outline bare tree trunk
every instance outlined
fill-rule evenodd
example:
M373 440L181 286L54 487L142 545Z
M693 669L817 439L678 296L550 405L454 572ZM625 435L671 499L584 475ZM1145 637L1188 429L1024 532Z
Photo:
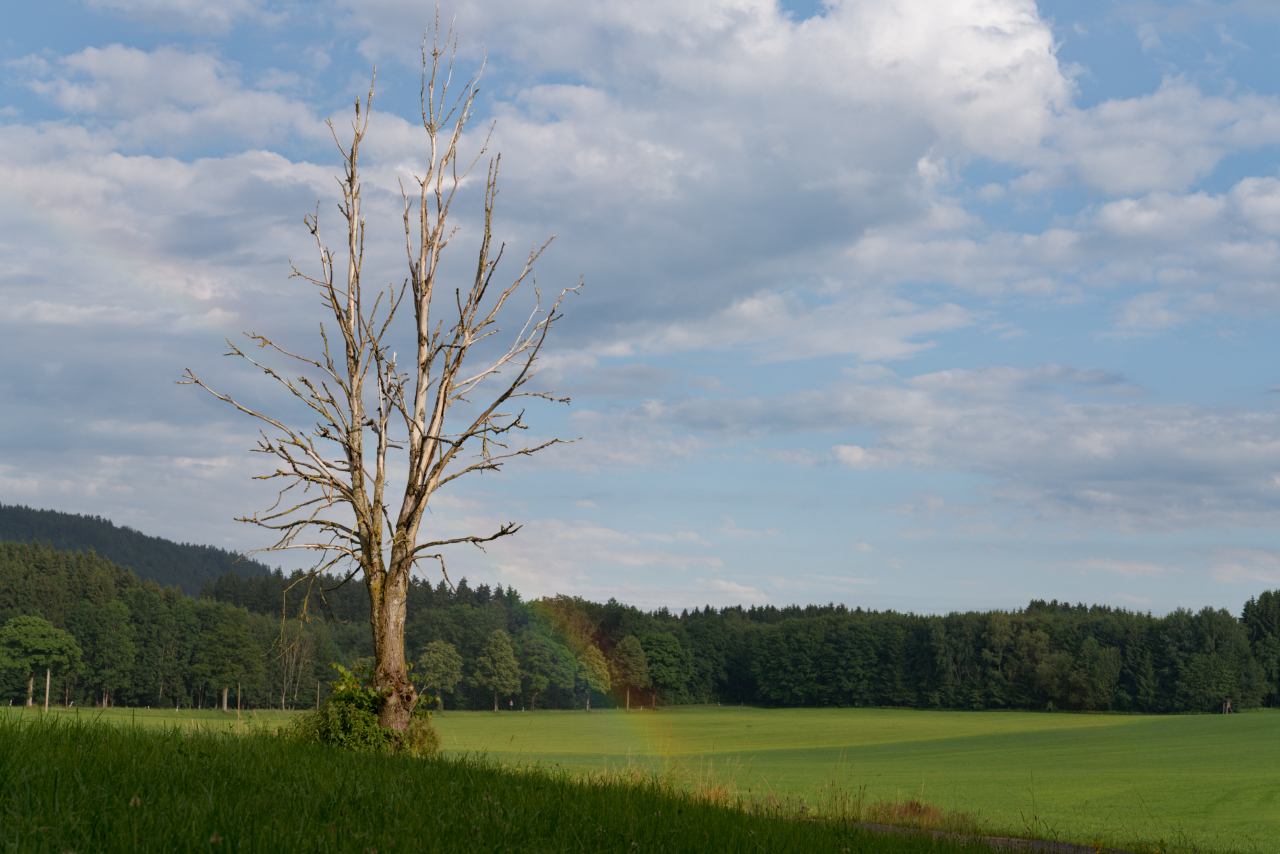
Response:
M530 712L536 711L536 698L539 692L533 692L531 696L530 707Z
M29 676L26 706L30 707L33 705L34 675Z
M222 710L224 713L228 712L228 700L229 686L224 686L223 690L222 699Z
M590 689L588 689L586 693L586 710L588 713L591 711L590 702Z
M46 686L44 707L44 711L48 713L49 705L50 686L51 674L51 668L46 668Z
M404 633L407 611L407 588L410 575L407 566L400 572L395 571L397 550L393 550L393 572L367 574L374 632L376 666L372 684L385 691L390 691L379 713L379 721L381 726L404 732L419 696L408 677L405 658Z
M630 689L628 684L626 692L626 711L630 712L629 711L630 707Z
M494 695L494 711L496 714L499 710L498 703L498 697L496 689Z

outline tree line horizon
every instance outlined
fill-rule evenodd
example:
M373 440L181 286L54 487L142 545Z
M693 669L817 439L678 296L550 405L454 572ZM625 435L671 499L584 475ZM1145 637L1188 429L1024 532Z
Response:
M1280 703L1280 591L1265 591L1244 604L1239 618L1224 609L1177 610L1160 617L1113 607L1034 600L1023 609L924 615L835 604L644 610L612 600L603 604L561 595L526 602L513 588L412 580L405 633L413 680L445 709L574 709L724 703L776 706L888 706L924 709L999 709L1202 713ZM37 543L0 542L0 703L44 702L45 666L21 648L36 619L74 639L80 658L49 670L51 702L64 704L212 708L238 697L241 708L312 708L327 696L333 662L353 669L374 662L367 594L358 578L321 596L319 584L290 586L305 576L301 571L244 576L232 571L205 582L198 597L148 581L93 553L60 551Z

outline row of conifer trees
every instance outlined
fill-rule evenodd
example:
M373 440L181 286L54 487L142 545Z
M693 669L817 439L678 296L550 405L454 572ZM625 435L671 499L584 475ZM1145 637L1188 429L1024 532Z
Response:
M615 601L596 603L565 596L526 602L513 590L461 581L455 589L421 580L411 588L405 639L416 683L450 709L526 709L721 703L981 709L1037 709L1204 712L1277 704L1280 699L1280 590L1247 601L1239 617L1222 610L1176 611L1162 617L1106 607L1035 601L1022 610L923 615L870 611L841 605L644 611ZM205 585L198 599L139 580L130 571L95 556L15 543L0 546L0 701L25 702L29 688L43 702L44 669L21 649L32 617L71 637L81 654L75 665L50 666L50 693L56 703L210 707L224 700L252 708L311 707L325 695L333 661L352 667L371 662L367 594L357 580L322 594L336 579L307 583L298 573L243 577L230 572Z

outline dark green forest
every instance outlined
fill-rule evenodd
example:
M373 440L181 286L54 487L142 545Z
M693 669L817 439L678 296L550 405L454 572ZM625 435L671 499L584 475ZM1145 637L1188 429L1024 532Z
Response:
M233 552L209 546L176 543L160 537L149 536L126 526L117 526L109 519L32 508L24 506L0 504L0 541L39 543L64 551L91 551L117 564L131 568L139 577L152 580L162 586L177 586L194 597L204 582L231 570L246 576L266 574L271 568L259 562L242 558Z
M406 652L420 666L411 673L452 709L491 709L498 693L502 707L577 708L635 704L741 703L786 706L889 706L928 709L997 709L1204 712L1277 705L1280 688L1280 591L1265 592L1244 604L1239 618L1221 609L1178 610L1162 617L1103 606L1034 601L1022 610L920 615L834 605L643 611L615 601L597 603L564 596L526 602L515 590L461 581L455 589L421 580L410 589ZM82 659L51 674L54 702L130 706L213 706L225 690L247 708L313 707L334 675L330 661L350 667L371 661L367 595L358 579L320 596L338 580L274 572L246 577L232 570L206 582L194 598L94 554L13 542L0 544L0 626L17 616L38 616L75 639ZM31 677L38 675L37 701L43 701L44 669L20 666L21 654L12 653L0 674L0 702L25 702ZM500 682L498 656L514 658Z

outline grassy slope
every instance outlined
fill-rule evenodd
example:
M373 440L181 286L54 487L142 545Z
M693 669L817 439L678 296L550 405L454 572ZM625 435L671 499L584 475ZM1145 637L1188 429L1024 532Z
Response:
M484 750L507 761L537 761L576 770L641 763L678 765L695 776L709 768L733 776L739 790L768 791L816 800L829 783L855 793L864 786L868 800L917 798L984 819L993 828L1026 833L1034 828L1035 834L1087 842L1100 837L1118 842L1185 839L1222 849L1273 850L1280 846L1280 776L1274 769L1280 750L1280 713L1266 711L1230 716L1129 716L879 710L699 708L642 712L540 712L536 714L448 713L435 719L447 750Z
M353 754L294 744L264 734L236 736L133 726L114 727L64 715L42 723L35 715L0 714L0 850L30 852L374 852L695 852L846 852L856 854L949 854L960 847L918 838L879 837L825 823L783 821L693 802L648 786L593 785L565 774L513 773L462 758L429 761Z

